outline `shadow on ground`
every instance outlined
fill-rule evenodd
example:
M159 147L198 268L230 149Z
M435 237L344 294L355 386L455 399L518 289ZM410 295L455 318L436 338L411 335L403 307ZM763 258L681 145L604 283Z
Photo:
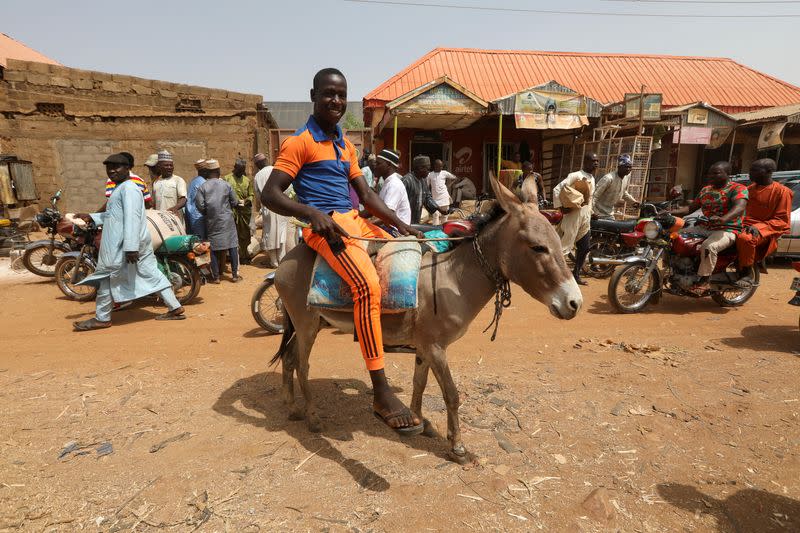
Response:
M756 351L776 351L790 353L800 353L800 332L796 326L774 325L753 325L744 327L741 331L741 336L719 339L722 343L733 348L742 349L748 349Z
M702 493L694 487L675 483L666 483L657 485L658 494L670 504L691 513L708 513L716 517L719 531L773 533L795 531L800 531L800 503L796 500L762 490L752 489L741 489L723 500Z
M709 298L700 298L680 297L664 294L658 303L649 303L639 312L645 314L651 313L663 315L683 315L690 312L710 313L717 315L723 315L729 313L730 309L721 307ZM611 304L607 295L602 295L592 302L592 307L587 310L591 314L605 314L610 315L619 313Z
M281 375L277 373L260 373L237 381L222 393L213 406L216 412L253 426L275 432L284 432L294 439L310 452L341 465L363 489L378 492L387 490L390 486L387 480L356 459L346 457L330 441L351 441L355 433L361 433L377 438L391 440L401 440L396 434L374 418L371 412L372 392L364 382L354 379L311 379L310 384L323 426L321 433L309 433L305 421L290 421L281 396ZM404 444L447 460L447 442L440 437L436 438L419 436L401 439ZM258 412L260 417L251 413Z

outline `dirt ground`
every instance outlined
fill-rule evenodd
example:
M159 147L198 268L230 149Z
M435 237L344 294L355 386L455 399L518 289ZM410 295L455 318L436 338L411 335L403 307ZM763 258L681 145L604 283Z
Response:
M613 314L606 299L606 281L590 281L583 311L572 322L561 322L517 288L494 343L481 331L491 319L487 306L466 336L449 349L450 365L462 395L461 417L465 444L477 460L463 467L447 460L445 440L420 436L402 440L372 417L368 378L352 336L323 331L312 356L311 376L324 424L323 433L309 434L304 422L288 421L279 396L280 374L267 366L280 338L263 334L249 315L249 299L264 270L245 266L243 284L205 285L185 322L151 321L158 309L148 303L116 314L112 330L72 334L71 321L91 316L94 303L81 304L64 299L52 282L26 275L4 274L0 280L0 415L0 530L401 531L601 531L800 531L800 413L798 309L786 305L793 270L778 265L769 273L753 300L740 309L721 309L712 302L665 297L660 305L634 317ZM387 354L387 372L405 400L410 400L413 356ZM446 433L445 409L438 387L431 377L424 403L425 413L442 434Z

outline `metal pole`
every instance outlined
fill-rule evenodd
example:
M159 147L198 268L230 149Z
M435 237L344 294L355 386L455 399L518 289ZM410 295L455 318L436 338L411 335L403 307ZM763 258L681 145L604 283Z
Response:
M393 149L396 153L397 149L397 145L398 125L398 118L395 114L393 122Z
M502 156L502 134L503 120L503 116L502 111L499 117L498 144L497 157L497 174L496 176L499 181L500 175Z
M737 129L738 128L734 127L732 135L730 152L729 153L729 157L728 162L732 164L732 160L734 149L736 137Z
M644 109L644 97L645 85L642 85L641 88L639 102L639 127L637 135L642 135L644 119L643 115Z

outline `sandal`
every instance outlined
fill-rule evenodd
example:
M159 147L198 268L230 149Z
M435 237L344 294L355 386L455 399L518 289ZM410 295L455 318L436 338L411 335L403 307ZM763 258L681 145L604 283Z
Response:
M173 311L168 311L167 313L161 314L155 317L155 320L186 320L185 312L182 307L178 309Z
M420 435L424 430L424 422L414 426L406 427L394 428L389 425L389 420L406 414L413 415L407 407L397 412L390 413L386 416L382 415L376 411L372 411L374 415L391 429L400 435L406 437Z
M100 321L95 318L92 318L87 320L74 322L73 325L75 331L88 331L100 329L106 329L112 326L111 321L103 322Z

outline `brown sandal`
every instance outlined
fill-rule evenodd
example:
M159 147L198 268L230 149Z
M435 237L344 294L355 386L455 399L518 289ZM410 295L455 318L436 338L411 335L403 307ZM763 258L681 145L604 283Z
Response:
M100 321L95 318L92 318L87 320L74 322L73 325L75 331L88 331L100 329L106 329L112 326L111 321L104 322Z

